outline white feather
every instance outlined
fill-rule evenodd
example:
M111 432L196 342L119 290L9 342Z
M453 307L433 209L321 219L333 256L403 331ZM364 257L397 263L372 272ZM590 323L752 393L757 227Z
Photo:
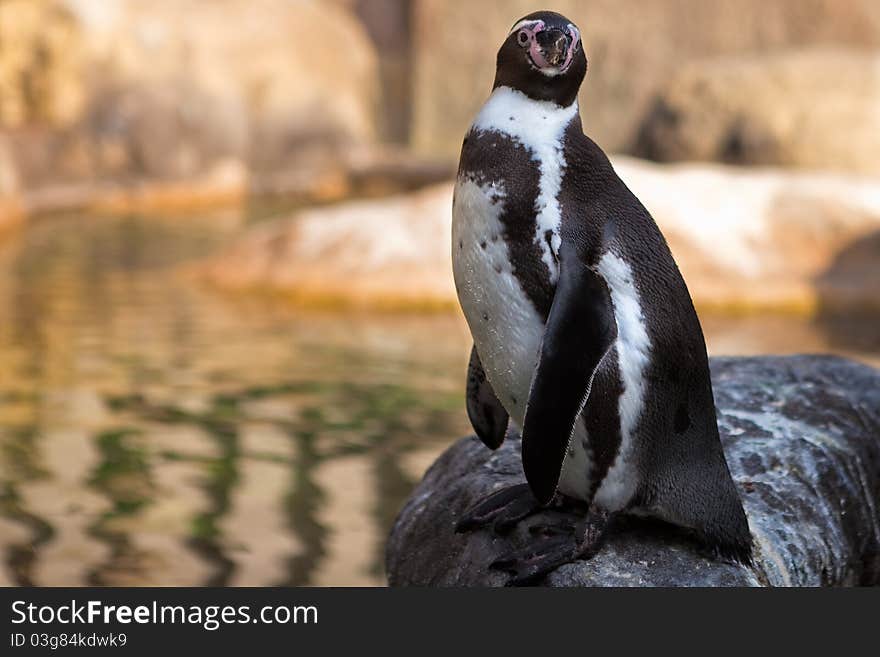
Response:
M639 296L634 283L632 269L623 259L611 252L606 252L600 259L597 270L609 286L618 332L616 347L623 392L619 400L619 410L621 425L621 446L616 458L598 491L595 500L598 505L610 510L617 510L627 505L635 491L636 474L633 469L632 456L633 434L644 407L645 382L644 377L650 356L650 342L641 308Z
M466 176L456 182L452 232L453 270L460 303L487 376L497 396L515 424L522 427L531 384L538 360L544 329L543 321L511 270L508 249L502 237L503 229L500 216L504 209L505 191L500 183L479 184ZM592 464L589 452L584 449L586 435L582 423L578 422L563 467L559 484L560 491L575 498L586 499L589 491L589 476Z
M539 23L543 25L543 21L538 19L530 20L524 19L515 24L508 34L508 36L518 30L522 28L527 27L531 28Z
M481 132L492 131L504 134L527 149L534 160L538 162L540 175L538 196L535 202L536 222L535 242L542 248L542 258L550 271L551 282L555 283L558 277L558 269L555 258L561 242L559 232L561 221L561 213L558 199L566 164L563 152L563 140L565 129L578 112L577 101L566 107L562 107L552 102L535 100L516 90L503 86L494 90L474 121L473 129ZM551 232L550 245L544 238L547 231Z
M460 303L488 378L501 402L515 421L521 426L531 378L537 359L543 328L540 317L512 271L507 246L502 236L504 228L499 218L503 210L505 192L500 185L493 183L481 185L465 177L456 183L452 230L453 242L453 271Z
M514 423L521 427L544 332L543 322L510 269L509 253L503 239L491 240L504 232L500 219L507 193L498 183L480 185L465 176L456 183L453 229L453 267L460 302L489 380ZM535 241L541 246L542 260L547 265L553 284L558 278L557 256L561 241L560 234L561 215L558 198L566 164L563 152L564 129L578 113L577 102L564 108L551 102L533 100L520 92L506 87L499 87L492 94L477 116L472 127L476 132L495 132L506 136L524 147L539 166L539 193L535 203ZM578 421L560 477L559 490L572 497L586 499L589 491L592 460L584 446L587 437L582 425ZM548 229L551 233L550 245L544 237Z

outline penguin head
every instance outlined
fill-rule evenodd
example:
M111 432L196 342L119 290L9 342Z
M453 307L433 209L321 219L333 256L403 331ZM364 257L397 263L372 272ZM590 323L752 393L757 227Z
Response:
M557 13L546 11L530 13L516 22L498 52L494 88L505 86L516 89L536 100L552 101L563 107L570 105L575 99L587 69L587 61L582 45L578 28L567 18Z

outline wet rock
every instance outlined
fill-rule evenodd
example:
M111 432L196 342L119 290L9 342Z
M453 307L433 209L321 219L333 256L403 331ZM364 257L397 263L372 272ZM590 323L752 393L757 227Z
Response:
M819 49L796 52L742 56L695 62L682 68L665 84L641 125L634 151L637 155L661 161L716 161L740 164L778 165L854 171L859 173L880 174L880 163L875 155L880 149L880 55L866 52Z
M741 494L755 543L755 565L748 567L707 559L683 532L660 523L634 519L621 523L595 558L559 567L543 581L547 586L794 586L871 585L880 583L880 371L838 357L796 356L753 358L715 358L711 365L721 436L730 469ZM491 453L474 436L455 443L431 467L400 513L387 544L386 565L390 585L445 585L494 586L505 583L506 575L486 568L497 556L530 539L525 524L509 537L499 537L485 531L459 535L452 530L459 515L475 501L499 487L522 481L519 438L512 434L499 450Z

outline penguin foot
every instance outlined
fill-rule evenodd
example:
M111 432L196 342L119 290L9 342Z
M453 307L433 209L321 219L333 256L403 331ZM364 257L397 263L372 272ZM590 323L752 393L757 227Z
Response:
M499 534L509 533L521 520L535 513L540 512L543 508L531 492L528 484L520 484L501 489L481 500L465 512L456 524L455 531L460 533L484 527L491 524L495 532Z
M542 578L557 567L575 560L577 556L578 543L573 534L565 535L561 534L544 538L525 548L513 551L501 556L490 565L490 569L503 570L512 576L505 586L526 586L535 584Z
M530 534L535 535L547 536L570 535L574 535L576 531L577 527L576 523L568 520L564 520L553 523L540 523L532 525L528 528Z
M605 513L591 513L576 526L564 521L560 523L535 525L528 529L532 534L544 536L532 545L504 554L491 564L490 568L504 571L513 576L505 586L524 586L536 584L542 578L560 566L578 560L586 560L592 558L598 551L613 516Z

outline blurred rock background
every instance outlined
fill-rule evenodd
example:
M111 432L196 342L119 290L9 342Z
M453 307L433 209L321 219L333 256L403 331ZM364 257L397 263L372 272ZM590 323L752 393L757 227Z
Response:
M176 183L182 198L188 185L194 196L241 196L253 177L259 185L309 186L312 193L332 192L338 161L352 158L351 148L376 143L380 94L378 57L362 24L344 3L214 0L176 1L3 0L0 7L0 117L22 189L38 209L92 201L107 183Z
M420 0L114 0L1 0L0 13L0 222L11 224L26 215L71 208L111 211L178 208L279 197L284 207L413 190L451 177L462 134L492 85L495 51L514 19L536 8L533 3ZM867 240L878 230L880 154L880 4L870 0L799 0L699 2L695 0L561 0L553 6L581 25L590 65L580 98L586 129L607 151L666 163L701 162L776 168L742 187L737 169L707 169L685 178L633 163L627 182L639 190L642 177L653 181L644 200L668 235L701 304L812 309L844 265L836 259L843 248ZM386 304L399 276L407 278L402 304L454 305L440 234L447 226L443 190L428 212L419 198L350 209L348 222L317 214L312 220L332 243L354 239L351 229L362 231L358 249L314 248L283 220L248 237L206 268L207 278L224 287L281 289L301 298L338 297L353 273L360 277L351 301ZM849 273L838 297L879 306L873 289L862 289ZM718 237L732 234L743 256L735 265L719 266ZM402 243L410 249L396 276L389 275L391 259L403 256ZM840 181L847 176L860 191L855 194ZM812 182L803 184L801 171L812 171ZM266 245L293 244L287 252ZM401 248L382 251L389 240Z
M25 190L47 183L136 178L177 179L204 176L230 180L251 174L278 181L298 177L301 167L351 158L350 149L384 142L405 145L427 155L454 159L464 130L492 84L495 51L513 19L536 8L533 2L482 2L423 0L154 0L3 0L0 6L0 120ZM572 17L582 28L591 66L581 99L588 130L605 149L667 161L690 159L827 168L876 173L880 92L880 5L870 0L800 0L699 2L695 0L561 0L552 7Z
M0 584L381 584L384 543L395 514L422 474L451 438L469 432L461 394L470 338L457 307L448 257L452 184L460 141L492 85L496 49L517 17L540 8L561 10L580 25L590 63L580 100L586 131L610 153L617 171L653 214L668 240L695 299L711 355L831 351L880 365L880 2L867 0L558 0L552 3L438 0L0 0Z
M849 117L851 129L877 143L878 71L875 55L880 44L880 5L870 0L716 0L558 0L551 7L573 19L581 27L590 67L580 98L586 129L606 150L650 155L661 153L664 159L717 159L710 149L666 144L658 123L658 113L667 124L694 123L693 131L700 129L698 111L711 116L721 109L728 115L716 118L717 127L704 118L706 129L760 130L782 122L777 139L800 139L793 128L805 114L818 115L810 131L825 142L840 133L838 120ZM492 80L496 47L516 18L537 8L535 2L482 2L422 0L415 3L417 48L414 93L413 142L420 148L455 153L461 134ZM742 154L737 163L786 164L878 171L876 163L864 164L865 157L847 153L818 163L814 154L775 159ZM840 150L856 141L845 135ZM732 114L741 124L724 126Z

